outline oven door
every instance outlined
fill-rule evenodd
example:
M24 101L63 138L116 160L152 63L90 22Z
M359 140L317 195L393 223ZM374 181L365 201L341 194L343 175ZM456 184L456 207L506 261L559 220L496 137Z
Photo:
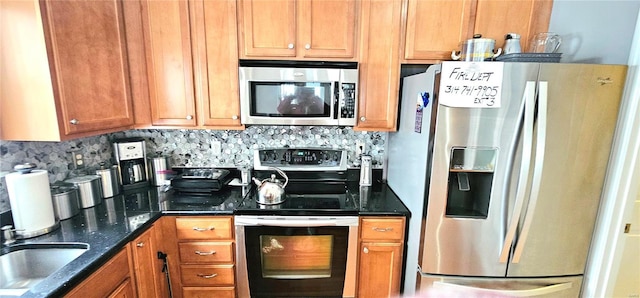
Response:
M358 218L353 216L335 217L266 216L235 216L237 248L238 297L355 297L355 283L358 223Z

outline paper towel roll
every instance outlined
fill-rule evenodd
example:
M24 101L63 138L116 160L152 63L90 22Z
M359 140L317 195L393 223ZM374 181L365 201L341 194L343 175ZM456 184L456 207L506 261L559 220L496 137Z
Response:
M5 176L10 203L16 234L25 238L34 237L49 232L49 229L56 225L48 177L48 172L44 170L34 170L29 173L24 174L17 172L11 173Z

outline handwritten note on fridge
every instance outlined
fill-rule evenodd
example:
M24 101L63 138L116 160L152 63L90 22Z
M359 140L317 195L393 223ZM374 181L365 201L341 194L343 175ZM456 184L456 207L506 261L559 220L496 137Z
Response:
M442 66L440 88L440 104L452 107L481 108L499 108L501 103L501 93L504 62L444 62Z

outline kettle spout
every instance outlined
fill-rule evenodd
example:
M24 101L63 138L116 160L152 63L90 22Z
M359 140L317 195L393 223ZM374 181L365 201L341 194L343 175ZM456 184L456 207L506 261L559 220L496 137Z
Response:
M262 184L262 182L256 178L254 177L252 177L252 179L257 186L260 187Z

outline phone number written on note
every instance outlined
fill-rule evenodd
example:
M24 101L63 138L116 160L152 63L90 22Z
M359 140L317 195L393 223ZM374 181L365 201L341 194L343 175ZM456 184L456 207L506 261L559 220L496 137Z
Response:
M478 105L494 106L495 100L500 88L497 86L492 86L474 85L470 86L464 85L444 85L444 92L451 95L458 96L473 97L473 104Z

